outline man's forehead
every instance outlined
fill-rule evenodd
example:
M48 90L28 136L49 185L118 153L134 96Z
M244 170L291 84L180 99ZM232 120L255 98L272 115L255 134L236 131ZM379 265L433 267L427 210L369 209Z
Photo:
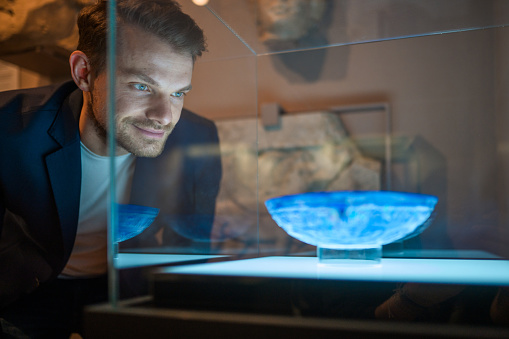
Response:
M152 51L152 47L156 46L161 47L165 50L164 53L172 56L176 55L178 59L182 60L189 59L194 64L194 60L190 52L183 52L178 49L168 40L158 35L144 29L136 25L126 23L118 26L117 43L118 49L117 53L143 53ZM135 48L142 46L145 48Z

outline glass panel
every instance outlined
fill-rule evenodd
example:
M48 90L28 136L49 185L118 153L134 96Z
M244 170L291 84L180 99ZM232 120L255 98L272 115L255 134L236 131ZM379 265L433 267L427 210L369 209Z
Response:
M192 128L179 134L186 121L184 116L170 136L165 154L153 159L137 159L136 170L148 173L133 180L131 203L160 209L156 220L140 236L121 242L114 268L120 279L116 294L122 298L148 294L141 304L159 308L211 308L221 310L334 318L385 319L389 317L447 322L457 302L469 304L472 292L484 306L474 306L487 316L478 322L485 325L497 320L486 315L493 300L502 300L507 277L508 179L506 77L509 8L504 1L319 1L299 15L316 14L318 18L299 32L306 20L280 19L289 26L267 26L259 6L263 5L283 16L291 12L285 6L308 6L299 1L212 1L204 8L182 0L183 6L207 32L209 52L197 60L193 73L193 90L186 98L185 107L214 123L219 138L213 142L193 142L203 135ZM278 219L267 210L269 200L285 195L319 193L313 201L328 204L333 194L350 195L332 207L308 205L303 213L297 209L308 203L301 198ZM425 196L439 199L427 205L409 204L409 198ZM215 286L199 296L193 293L205 285ZM363 204L354 199L367 192L368 202ZM407 306L410 299L411 313L395 311ZM407 230L394 232L396 221ZM238 295L230 302L224 291Z
M110 295L122 298L148 294L147 270L156 265L201 261L234 254L247 254L258 253L258 245L256 117L257 112L256 57L205 7L200 7L188 2L182 2L182 10L197 18L196 22L206 32L216 32L207 37L207 50L192 63L191 55L184 49L184 54L174 53L172 45L135 27L128 31L122 24L117 29L122 43L117 45L117 51L111 51L116 62L112 76L117 91L116 108L116 128L115 137L111 140L116 150L126 150L135 155L131 179L112 174L112 182L125 193L112 196L111 224L117 235L111 236L111 281L115 289ZM179 119L166 142L155 134L166 125L175 123L180 114ZM243 131L230 128L232 118L249 119ZM162 152L158 155L148 151L159 146ZM185 91L185 98L175 95L175 91ZM118 15L124 20L122 7L118 7ZM192 83L192 91L185 89ZM224 108L225 103L228 108L226 115Z
M162 164L163 168L182 166L182 159L194 159L210 152L219 154L222 170L212 228L206 232L188 231L186 222L176 222L161 214L157 220L166 218L158 233L138 237L138 243L126 242L121 247L123 252L202 253L272 253L315 255L315 247L295 240L276 225L264 206L266 199L286 194L336 190L389 190L430 194L440 198L432 221L424 233L408 242L384 246L384 255L399 255L404 247L407 255L424 255L423 249L447 249L484 250L488 252L464 252L465 255L501 255L487 248L465 241L458 245L456 231L467 237L464 226L455 226L485 215L484 208L465 197L454 180L465 181L474 174L460 169L476 159L470 156L458 157L473 147L461 140L456 147L450 140L451 123L468 114L475 120L478 113L469 102L475 98L478 105L495 113L494 84L497 64L492 55L498 47L502 29L493 28L504 25L504 2L457 1L445 4L436 2L396 4L392 2L323 2L325 19L319 22L330 26L326 32L336 40L306 40L306 45L295 45L290 48L263 50L268 46L259 35L255 14L263 2L238 2L234 5L212 0L206 8L183 1L183 7L208 33L208 52L195 63L193 90L186 99L186 108L214 121L218 129L220 146L180 148L172 158L177 164ZM495 127L494 120L485 119L464 130L455 130L457 141L472 135L488 134ZM166 199L176 201L179 196L156 196L143 184L139 185L155 205ZM479 160L480 164L469 167L482 177L486 162ZM286 11L284 4L271 8L277 2L262 5L282 13ZM496 148L497 140L482 139L486 147ZM466 218L460 214L466 208L474 214ZM180 237L186 240L186 245L173 241ZM444 255L458 256L456 252L440 252ZM493 199L504 200L493 193Z
M119 269L156 265L163 263L207 260L207 255L268 255L317 256L317 244L301 241L278 226L267 210L265 201L282 195L326 191L394 191L437 196L438 202L431 218L410 237L383 245L382 257L438 258L506 258L503 226L507 224L505 181L504 127L497 122L505 120L503 90L505 25L508 20L506 3L499 1L408 2L380 1L316 1L314 11L323 11L317 24L299 38L261 37L259 5L286 14L284 2L228 2L213 0L204 8L182 0L183 10L191 15L207 34L208 52L196 61L193 74L193 89L186 98L184 107L213 122L217 129L219 144L202 143L190 145L177 138L179 126L170 136L166 152L172 155L151 161L137 160L137 171L142 168L153 176L168 172L164 180L151 186L140 180L133 180L133 194L140 193L131 203L160 209L153 224L141 235L120 244ZM163 194L154 193L163 187L203 180L212 176L217 195L202 196L208 211L204 228L194 228L196 215L179 213L195 203L179 203L189 192L170 189ZM190 164L206 162L208 170L197 177ZM120 273L128 276L120 281L133 281L127 269ZM221 167L220 181L213 170L219 163ZM164 210L174 204L175 210ZM201 183L197 187L208 188Z
M498 14L509 6L506 1L500 0L456 0L444 2L439 0L428 1L356 0L293 0L289 1L271 0L244 0L232 2L227 0L211 0L208 5L218 18L231 28L257 55L359 43L412 37L483 28L504 26L508 24L507 18Z
M507 27L404 39L263 56L258 57L259 100L262 114L275 104L283 113L275 125L259 126L259 195L261 204L268 198L286 194L338 190L388 190L429 194L439 197L433 221L420 236L405 243L386 247L385 255L397 255L402 246L407 248L406 255L478 256L506 256L504 230L507 223L507 195L505 191L507 176L500 168L507 162L505 125L499 123L507 120L507 112L503 109L505 93L501 76L506 68L503 56ZM311 248L282 233L278 236L280 245L289 246L287 251L294 253ZM265 209L260 208L260 233L278 228ZM429 249L445 249L449 251L430 252Z

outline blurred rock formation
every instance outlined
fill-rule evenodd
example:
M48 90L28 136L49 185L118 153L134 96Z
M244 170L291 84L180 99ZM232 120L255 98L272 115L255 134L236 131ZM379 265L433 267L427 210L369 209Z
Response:
M77 33L76 18L79 10L94 0L0 0L0 50L2 54L20 52L37 46L48 45L56 45L68 50L73 50L77 43Z
M78 31L76 23L77 16L81 8L95 0L0 0L0 58L41 74L57 78L65 74L69 73L67 61L69 54L75 49L78 39Z
M225 244L225 240L236 239L240 248L248 248L252 241L254 246L259 232L261 247L282 249L288 247L301 246L277 226L268 213L264 204L265 200L276 196L317 191L350 190L380 190L380 162L363 156L349 138L338 115L327 112L309 112L281 116L280 127L267 129L255 119L241 119L220 121L216 122L218 126L223 165L223 178L217 204L213 236L217 246L231 248L234 243Z

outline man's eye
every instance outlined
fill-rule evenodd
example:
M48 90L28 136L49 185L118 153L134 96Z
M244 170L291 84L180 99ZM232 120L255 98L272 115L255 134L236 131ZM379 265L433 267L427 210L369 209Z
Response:
M182 97L183 97L187 94L184 92L174 92L172 95L175 97L179 98Z
M133 87L138 90L141 91L148 91L148 86L144 84L135 83L137 84L133 84Z

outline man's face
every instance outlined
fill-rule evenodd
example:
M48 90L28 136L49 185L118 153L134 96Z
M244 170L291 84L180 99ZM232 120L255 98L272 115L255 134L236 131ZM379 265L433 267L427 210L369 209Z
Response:
M193 61L191 56L177 53L163 40L136 27L128 25L118 30L120 42L117 47L116 88L116 108L115 123L116 127L117 155L128 152L137 156L154 157L161 153L169 135L179 120L183 104L184 96L191 88L191 79L193 67ZM90 120L93 121L98 138L106 143L105 137L108 124L106 92L107 87L106 72L103 71L95 78L87 113L92 115Z

